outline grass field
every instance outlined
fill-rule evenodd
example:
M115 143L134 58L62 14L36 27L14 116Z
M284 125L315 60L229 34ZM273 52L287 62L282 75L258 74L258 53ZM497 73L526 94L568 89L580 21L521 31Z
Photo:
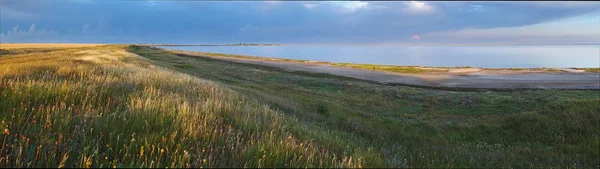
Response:
M436 68L434 69L423 69L418 66L405 66L389 65L367 64L342 63L327 62L317 61L303 60L299 60L283 58L274 58L251 56L230 54L214 53L198 52L180 51L176 51L177 53L184 54L199 54L205 56L220 57L239 58L261 60L273 60L291 62L296 62L314 64L322 64L341 67L345 67L358 69L369 70L384 71L400 73L427 73L444 72L448 72L448 67L428 67L431 68Z
M284 71L279 69L175 54L155 48L123 45L89 47L41 49L17 49L3 50L0 56L0 117L2 121L2 146L0 150L0 167L353 167L446 167L591 168L600 168L600 112L598 91L570 90L539 90L504 92L487 91L471 92L458 92L400 86L389 86L331 75Z

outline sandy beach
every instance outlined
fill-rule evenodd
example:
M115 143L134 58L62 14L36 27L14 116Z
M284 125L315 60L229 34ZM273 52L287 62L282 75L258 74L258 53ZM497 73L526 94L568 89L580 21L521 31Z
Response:
M514 89L592 89L596 90L600 89L600 74L587 72L569 72L565 71L561 72L527 71L494 70L462 69L443 73L429 74L421 74L401 73L378 71L365 70L333 66L320 64L259 59L209 56L201 54L197 54L186 52L172 51L180 55L185 55L210 58L241 63L252 64L279 68L289 71L298 71L314 73L323 73L377 82L392 85L404 85L443 88L487 89L509 90Z

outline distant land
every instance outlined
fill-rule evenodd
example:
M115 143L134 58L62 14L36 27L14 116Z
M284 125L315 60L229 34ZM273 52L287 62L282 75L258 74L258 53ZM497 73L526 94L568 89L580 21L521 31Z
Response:
M237 43L233 44L140 44L138 45L145 46L279 46L282 44L274 44L256 43Z
M552 43L545 44L539 43L515 43L493 44L279 44L249 43L237 43L233 44L136 44L142 46L508 46L531 45L600 45L600 43L596 44L590 43L564 43L566 44Z

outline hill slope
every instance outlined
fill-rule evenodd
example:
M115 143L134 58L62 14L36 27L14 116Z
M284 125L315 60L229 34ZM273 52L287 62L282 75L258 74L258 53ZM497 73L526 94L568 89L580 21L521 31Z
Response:
M353 167L566 167L597 168L600 145L600 112L598 91L554 90L539 90L508 92L479 91L471 92L458 92L400 86L387 86L364 81L323 74L291 72L275 68L247 64L235 63L177 54L155 48L124 45L110 45L97 47L65 48L13 49L0 51L0 113L2 137L0 152L0 167Z
M289 127L297 127L296 119L284 117L264 104L246 98L215 83L152 65L147 59L125 51L126 46L104 46L100 47L59 49L30 49L14 50L0 57L0 107L3 130L0 166L5 167L198 167L269 167L276 166L299 167L360 167L364 162L359 153L343 153L331 151L308 139L301 139L285 130Z

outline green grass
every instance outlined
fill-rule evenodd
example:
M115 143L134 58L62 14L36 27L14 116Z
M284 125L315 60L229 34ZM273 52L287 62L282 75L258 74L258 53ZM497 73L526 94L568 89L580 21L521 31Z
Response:
M584 72L589 72L600 73L600 68L580 68L586 71Z
M598 91L572 90L538 90L503 92L492 91L460 92L400 86L388 86L365 81L324 74L290 72L275 68L223 61L200 57L180 55L150 47L112 46L45 50L41 49L24 49L4 51L0 60L0 117L2 121L3 140L0 156L0 167L262 167L434 167L523 168L556 167L598 168L600 164L599 98Z
M347 67L366 70L381 71L395 72L400 73L415 73L436 72L444 72L446 71L439 70L435 70L421 69L420 67L408 66L396 66L386 65L366 64L362 64L342 63L332 63L333 66L346 67Z
M231 54L215 53L199 52L177 51L175 52L186 54L197 54L205 56L220 57L241 58L245 59L268 60L276 60L290 62L296 62L318 64L323 64L341 67L345 67L358 69L380 71L384 71L400 73L418 73L441 72L447 72L446 67L429 67L432 68L441 68L439 69L423 69L419 66L405 66L389 65L367 64L344 63L324 62L320 61L300 60L281 58L272 58L252 56L241 55ZM469 66L465 66L464 68L472 68ZM457 68L461 68L463 67L455 67Z
M287 117L266 105L230 90L217 83L156 66L144 58L125 52L126 46L109 46L105 47L60 49L42 52L31 51L5 55L0 60L0 118L2 122L2 147L0 151L0 167L276 167L354 167L384 164L373 161L366 162L363 157L376 156L366 150L351 147L343 151L331 149L324 145L291 133L289 128L311 132L320 132L303 126L294 117Z
M266 103L279 110L288 116L296 117L303 123L344 135L341 140L339 136L325 137L316 135L312 136L317 142L338 142L354 147L361 147L375 151L386 161L386 166L421 167L562 167L576 166L585 168L598 166L599 132L595 129L599 127L599 97L597 91L555 90L539 90L504 92L483 91L479 92L455 92L399 86L386 86L364 81L323 74L316 74L297 72L289 72L274 68L216 60L207 58L181 55L177 56L165 51L146 48L132 48L131 51L149 58L157 58L154 63L166 67L171 67L195 76L225 84L230 88L252 98ZM192 69L178 69L165 60L184 62L196 67Z

